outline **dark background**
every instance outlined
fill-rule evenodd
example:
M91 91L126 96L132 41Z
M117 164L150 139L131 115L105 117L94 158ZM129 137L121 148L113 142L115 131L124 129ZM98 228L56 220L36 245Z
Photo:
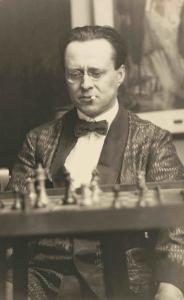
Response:
M30 129L53 118L57 108L68 104L68 100L61 68L61 59L59 49L67 34L70 28L70 1L66 0L0 0L0 135L1 139L0 146L0 167L6 167L11 168L14 162L21 145L26 132Z

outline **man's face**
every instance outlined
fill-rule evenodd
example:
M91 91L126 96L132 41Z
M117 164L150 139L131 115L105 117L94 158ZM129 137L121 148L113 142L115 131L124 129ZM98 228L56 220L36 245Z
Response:
M114 49L108 41L104 39L98 39L94 40L82 42L75 41L68 44L65 53L65 67L67 84L70 96L73 103L77 108L85 114L91 117L94 117L104 112L114 105L117 95L119 86L123 82L125 73L124 66L122 66L116 70L114 60Z

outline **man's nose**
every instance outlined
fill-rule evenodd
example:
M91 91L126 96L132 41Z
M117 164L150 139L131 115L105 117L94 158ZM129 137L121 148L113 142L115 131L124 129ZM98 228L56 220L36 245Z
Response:
M88 74L84 74L81 82L81 87L84 89L89 89L93 87L93 82L89 75Z

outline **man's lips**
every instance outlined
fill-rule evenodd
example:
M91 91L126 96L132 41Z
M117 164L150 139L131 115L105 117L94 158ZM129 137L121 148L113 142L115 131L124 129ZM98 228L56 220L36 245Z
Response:
M86 96L82 95L79 97L79 99L83 99L88 101L92 101L96 99L96 96L91 96L93 95L89 96Z
M88 96L82 95L78 98L87 99L91 99L92 96Z

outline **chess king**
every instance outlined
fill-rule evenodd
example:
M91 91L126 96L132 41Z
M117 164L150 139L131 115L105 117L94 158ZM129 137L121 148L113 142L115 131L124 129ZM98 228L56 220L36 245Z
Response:
M136 184L138 171L144 171L146 181L170 181L184 178L184 169L178 158L169 133L159 128L147 121L142 120L134 114L124 109L122 105L122 100L118 95L118 90L125 77L125 60L126 56L125 47L118 34L112 27L90 26L72 29L67 39L63 54L63 59L66 81L71 101L75 107L61 118L32 130L28 133L13 170L9 188L13 190L18 189L25 192L26 188L26 178L34 177L36 167L39 162L49 173L54 185L62 185L64 167L69 172L75 187L90 183L93 169L97 167L101 184ZM29 273L29 295L32 300L49 299L105 299L103 277L98 243L96 241L75 239L72 241L56 238L54 239L42 239L32 246ZM126 250L129 273L129 287L133 293L144 296L146 300L152 296L156 300L183 300L184 282L184 228L171 228L149 233L146 240L143 231L136 231L126 236Z

